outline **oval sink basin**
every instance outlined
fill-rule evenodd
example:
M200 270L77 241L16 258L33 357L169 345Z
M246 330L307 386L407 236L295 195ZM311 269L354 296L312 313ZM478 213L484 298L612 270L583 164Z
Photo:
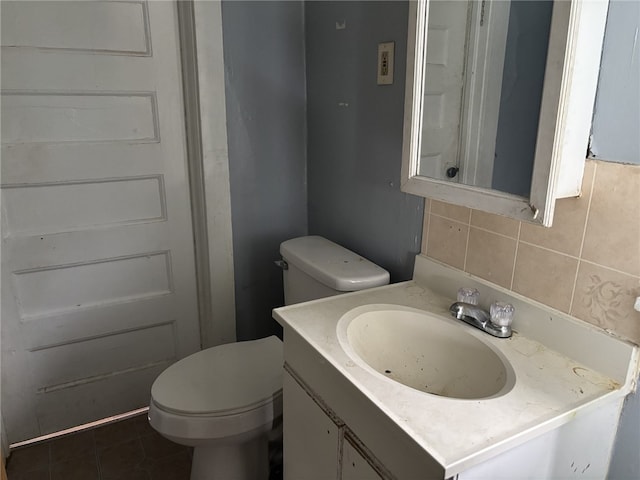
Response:
M515 381L515 373L502 353L489 343L470 333L466 325L458 325L421 310L395 305L368 305L351 310L340 319L337 328L338 341L347 354L360 366L378 375L420 391L439 396L460 399L481 399L503 395L513 388Z

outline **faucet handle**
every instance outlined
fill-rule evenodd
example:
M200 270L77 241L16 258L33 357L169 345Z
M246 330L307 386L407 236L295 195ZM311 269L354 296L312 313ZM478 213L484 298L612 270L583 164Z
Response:
M490 312L491 322L495 325L502 327L510 326L513 320L515 310L512 304L496 301L490 307Z
M472 305L478 305L479 296L480 294L477 289L473 288L462 287L458 290L457 295L457 301L466 303Z

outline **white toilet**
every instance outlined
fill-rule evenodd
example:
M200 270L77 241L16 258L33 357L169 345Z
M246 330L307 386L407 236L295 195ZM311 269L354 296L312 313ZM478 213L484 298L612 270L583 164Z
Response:
M282 414L282 369L283 361L282 342L275 336L266 338L217 346L193 354L177 362L161 373L152 386L149 418L151 426L165 437L177 443L194 447L191 480L265 480L269 477L268 446L269 431ZM308 236L285 241L279 249L283 258L285 303L290 304L383 285L389 282L388 272L356 254L322 237Z

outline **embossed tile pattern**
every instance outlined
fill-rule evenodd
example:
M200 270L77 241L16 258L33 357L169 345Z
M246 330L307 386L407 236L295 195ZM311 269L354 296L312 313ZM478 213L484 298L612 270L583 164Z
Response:
M73 434L40 444L13 450L7 464L9 479L14 480L189 480L192 456L192 449L170 442L153 430L149 425L145 414L98 428Z
M576 317L629 338L640 338L640 313L634 310L633 306L636 297L640 296L640 278L616 271L597 265L582 261L580 263L571 314Z

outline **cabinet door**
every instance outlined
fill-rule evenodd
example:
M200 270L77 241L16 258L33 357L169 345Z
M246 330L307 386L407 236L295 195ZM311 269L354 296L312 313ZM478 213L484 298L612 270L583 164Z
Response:
M339 428L289 374L285 372L284 377L283 409L284 449L284 480L329 480L338 478Z
M342 475L342 480L382 480L382 478L359 452L346 438L343 446Z

